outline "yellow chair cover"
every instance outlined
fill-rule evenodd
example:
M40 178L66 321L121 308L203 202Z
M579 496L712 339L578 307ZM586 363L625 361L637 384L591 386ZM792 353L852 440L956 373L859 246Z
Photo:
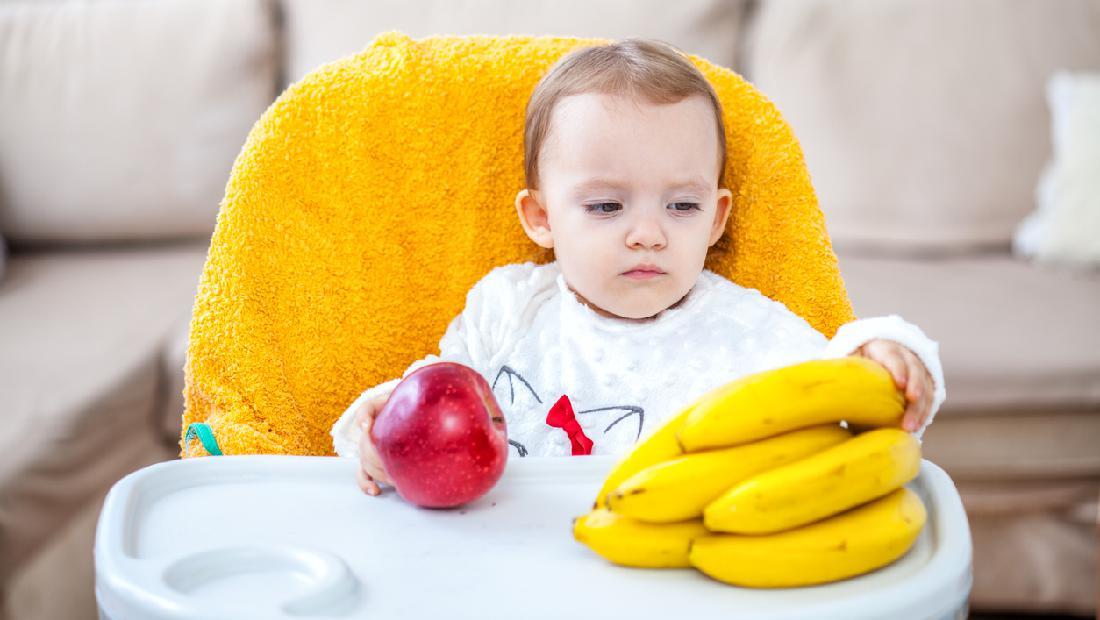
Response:
M530 260L543 264L554 258L523 235L514 210L514 196L523 186L523 129L525 101L543 72L561 56L577 46L609 43L605 40L547 37L434 37L418 40L393 32L380 35L362 52L322 67L286 90L255 124L232 169L193 310L186 373L184 428L195 421L210 424L223 453L332 454L330 427L350 402L366 387L400 375L410 362L434 351L450 320L463 309L467 290L494 266ZM736 196L725 239L710 250L706 267L783 303L827 336L854 318L797 140L774 106L736 73L693 56L692 60L714 86L724 106L728 148L725 181ZM206 454L200 443L180 435L183 455Z

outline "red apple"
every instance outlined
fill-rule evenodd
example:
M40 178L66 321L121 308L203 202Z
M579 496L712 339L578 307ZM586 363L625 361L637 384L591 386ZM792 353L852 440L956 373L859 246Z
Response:
M502 475L508 454L505 419L488 383L480 374L468 366L451 362L439 362L417 369L398 384L371 426L370 434L383 466L401 497L416 505L433 508L454 507L477 499L490 490Z

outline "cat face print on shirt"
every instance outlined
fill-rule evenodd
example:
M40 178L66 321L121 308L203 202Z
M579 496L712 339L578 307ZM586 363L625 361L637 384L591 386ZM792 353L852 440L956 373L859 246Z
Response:
M535 450L535 443L552 443L557 446L569 446L568 431L547 424L547 415L563 395L543 393L516 369L508 365L503 365L490 382L495 396L506 413L509 435L509 443L519 457L527 457L531 452L544 453L546 448ZM613 436L621 443L624 439L633 445L641 436L645 420L645 409L639 404L614 404L578 402L574 395L565 394L570 400L576 419L584 433L594 443L593 452L598 452L600 444ZM571 452L566 448L562 453L567 455Z

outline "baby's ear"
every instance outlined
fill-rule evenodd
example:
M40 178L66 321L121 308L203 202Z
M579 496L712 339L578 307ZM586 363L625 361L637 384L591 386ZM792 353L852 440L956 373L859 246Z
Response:
M517 195L515 203L520 222L527 236L540 246L546 248L553 248L554 244L551 233L547 211L543 205L536 191L523 188Z
M728 189L720 188L717 193L715 214L710 237L708 247L713 246L722 236L725 230L727 221L732 207L732 192Z

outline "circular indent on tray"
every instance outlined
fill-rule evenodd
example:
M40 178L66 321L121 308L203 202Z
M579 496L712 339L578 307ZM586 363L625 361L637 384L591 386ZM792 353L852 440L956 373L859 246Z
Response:
M185 595L202 597L204 605L239 602L243 592L252 600L281 601L279 608L285 613L302 616L337 612L352 608L357 600L358 582L342 559L327 552L286 547L238 547L197 552L171 563L165 571L164 580L169 587Z

